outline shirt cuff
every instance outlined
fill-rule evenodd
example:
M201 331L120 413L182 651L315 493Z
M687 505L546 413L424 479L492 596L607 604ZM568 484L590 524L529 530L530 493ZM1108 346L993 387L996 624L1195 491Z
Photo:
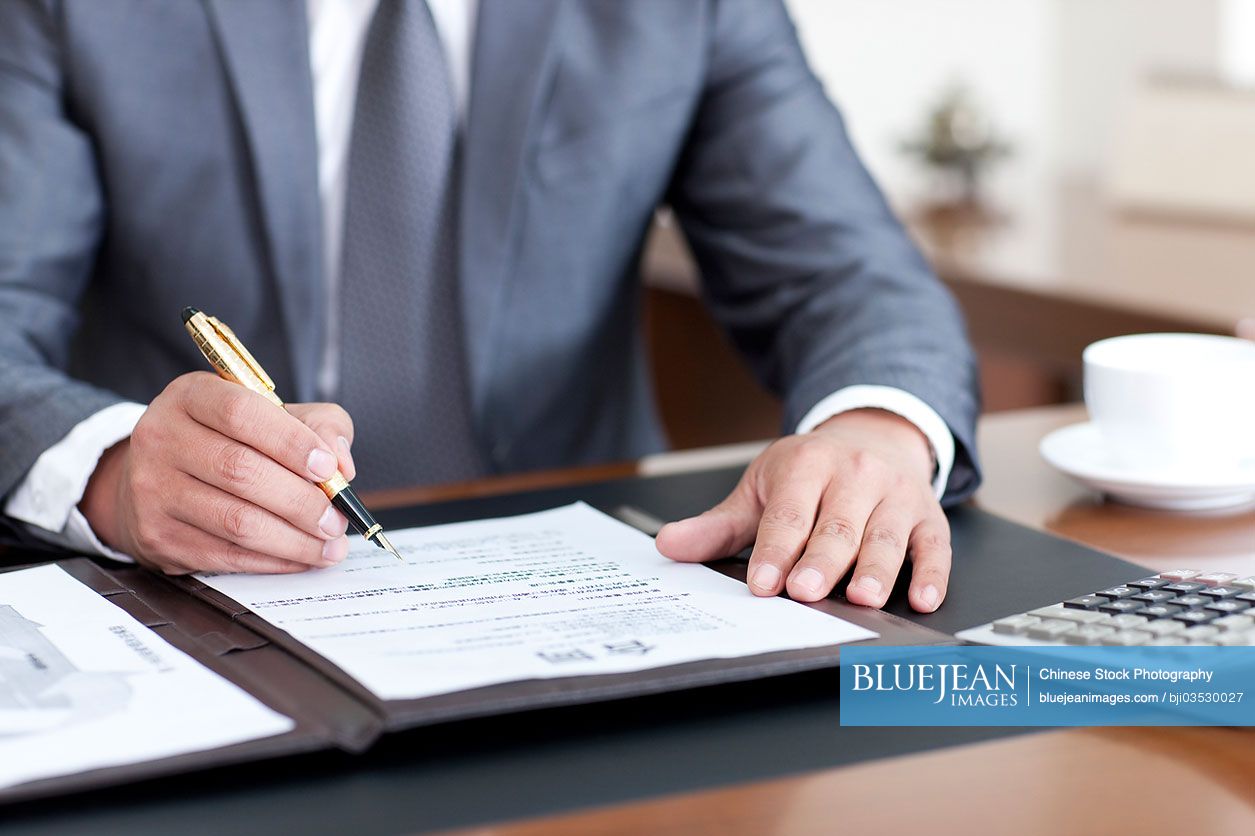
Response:
M107 407L79 423L60 441L43 452L5 504L5 514L11 518L23 522L34 536L52 544L77 551L99 554L130 562L131 558L109 548L102 543L77 507L100 458L104 452L130 435L146 408L138 403L124 402Z
M929 440L937 467L933 482L934 493L939 500L944 495L955 456L955 442L952 432L937 412L913 394L894 387L878 385L856 385L843 388L824 398L808 411L797 426L796 433L801 434L809 432L827 420L846 411L868 408L881 409L897 415L912 423Z

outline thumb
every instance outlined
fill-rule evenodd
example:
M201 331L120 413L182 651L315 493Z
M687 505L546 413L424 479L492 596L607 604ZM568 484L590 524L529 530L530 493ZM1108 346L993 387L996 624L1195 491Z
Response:
M762 509L747 482L744 478L734 491L720 503L702 514L663 526L656 537L656 546L661 554L673 560L684 562L703 562L735 555L754 541Z

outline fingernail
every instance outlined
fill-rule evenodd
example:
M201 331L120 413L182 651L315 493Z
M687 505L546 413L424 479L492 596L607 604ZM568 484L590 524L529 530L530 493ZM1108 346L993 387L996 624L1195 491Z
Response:
M883 590L883 586L879 580L873 576L865 575L856 582L856 586L864 590L873 596L878 598Z
M336 538L344 535L347 528L347 519L338 511L333 506L328 506L319 520L319 527L322 532L330 538Z
M325 481L333 476L336 470L336 459L332 454L320 448L315 448L309 455L307 461L307 468L310 474L320 481Z
M345 436L338 436L338 444L342 455L351 469L355 471L355 465L352 456L349 442Z
M766 564L757 568L754 572L751 578L752 585L763 590L770 591L775 589L779 581L781 573L775 566Z
M342 536L335 539L327 541L324 545L322 552L324 566L333 566L343 561L347 554L348 548L348 542L347 537Z
M935 586L931 585L926 585L919 593L919 598L923 604L931 610L935 610L939 602L939 593Z
M822 592L823 575L816 569L812 567L807 567L797 574L793 579L793 586L802 593L809 596L820 596Z

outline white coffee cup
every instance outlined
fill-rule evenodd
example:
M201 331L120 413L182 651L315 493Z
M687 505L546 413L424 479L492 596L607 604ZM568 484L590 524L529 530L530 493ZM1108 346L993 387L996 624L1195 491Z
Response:
M1255 342L1220 336L1164 333L1123 336L1092 343L1083 353L1085 403L1109 451L1125 466L1190 473L1230 471L1255 455Z

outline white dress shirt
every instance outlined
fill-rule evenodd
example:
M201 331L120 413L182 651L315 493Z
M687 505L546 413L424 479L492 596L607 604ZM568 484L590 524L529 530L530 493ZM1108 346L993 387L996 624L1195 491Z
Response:
M367 31L378 0L307 0L310 52L318 147L319 191L322 207L327 322L324 354L319 369L318 388L329 399L336 389L340 339L337 313L348 159L359 70ZM66 437L43 453L5 504L6 515L26 523L34 534L56 545L128 559L103 545L77 507L102 453L129 436L146 407L135 403L119 403L104 409L76 425ZM916 396L893 387L858 384L841 389L817 403L800 422L796 432L806 433L836 414L859 408L879 408L899 415L917 426L931 443L937 466L933 487L938 498L943 494L954 460L954 437L939 415ZM456 107L464 124L469 95L473 36L480 0L427 0L447 58Z

